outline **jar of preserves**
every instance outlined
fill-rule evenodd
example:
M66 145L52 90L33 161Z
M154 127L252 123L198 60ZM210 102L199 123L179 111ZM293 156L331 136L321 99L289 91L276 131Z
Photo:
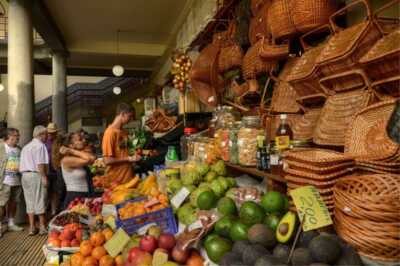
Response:
M270 155L270 163L271 173L277 175L284 176L283 163L282 151L273 143L271 144Z
M252 166L256 166L257 162L256 153L257 155L257 141L259 136L264 134L260 129L260 118L257 116L246 116L242 118L242 122L241 127L238 133L238 150L239 164L248 167Z
M239 164L238 149L238 133L241 127L241 122L235 122L232 128L229 133L229 158L230 163L235 164Z

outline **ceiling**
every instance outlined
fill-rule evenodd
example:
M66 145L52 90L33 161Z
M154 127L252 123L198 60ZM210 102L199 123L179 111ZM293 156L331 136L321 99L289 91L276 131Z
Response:
M122 64L126 69L137 70L153 70L158 59L164 54L177 30L187 4L190 0L116 0L112 1L106 0L73 0L63 1L45 0L43 1L66 43L66 47L70 54L68 60L68 67L77 68L105 68L109 69L116 63ZM117 35L119 39L119 56L117 56Z

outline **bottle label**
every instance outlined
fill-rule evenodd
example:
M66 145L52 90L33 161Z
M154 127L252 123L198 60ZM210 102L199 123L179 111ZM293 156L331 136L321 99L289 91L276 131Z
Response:
M276 136L275 139L275 141L277 148L281 150L289 148L290 143L290 139L289 136Z

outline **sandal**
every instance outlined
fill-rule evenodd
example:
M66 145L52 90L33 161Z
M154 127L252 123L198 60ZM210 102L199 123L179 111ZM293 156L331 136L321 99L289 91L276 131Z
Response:
M48 233L47 229L42 227L41 229L40 227L39 234L41 236L49 234Z
M32 230L31 228L28 234L28 236L33 236L37 234L38 232L36 228L33 228Z

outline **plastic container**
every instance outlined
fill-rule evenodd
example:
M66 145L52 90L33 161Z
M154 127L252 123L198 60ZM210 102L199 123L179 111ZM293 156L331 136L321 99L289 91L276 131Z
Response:
M154 212L148 213L138 216L127 219L121 220L117 214L116 224L118 228L122 228L125 232L131 235L135 234L141 228L149 224L155 224L161 228L162 232L167 233L176 234L178 231L178 226L174 216L172 208L168 207ZM116 206L117 212L129 202L138 202L146 200L146 197L142 197L131 200L126 201Z
M257 140L259 135L263 136L263 132L260 129L260 118L257 116L246 116L242 118L242 124L240 129L238 133L238 150L239 164L243 166L250 167L256 166L257 162L256 154L257 152Z

